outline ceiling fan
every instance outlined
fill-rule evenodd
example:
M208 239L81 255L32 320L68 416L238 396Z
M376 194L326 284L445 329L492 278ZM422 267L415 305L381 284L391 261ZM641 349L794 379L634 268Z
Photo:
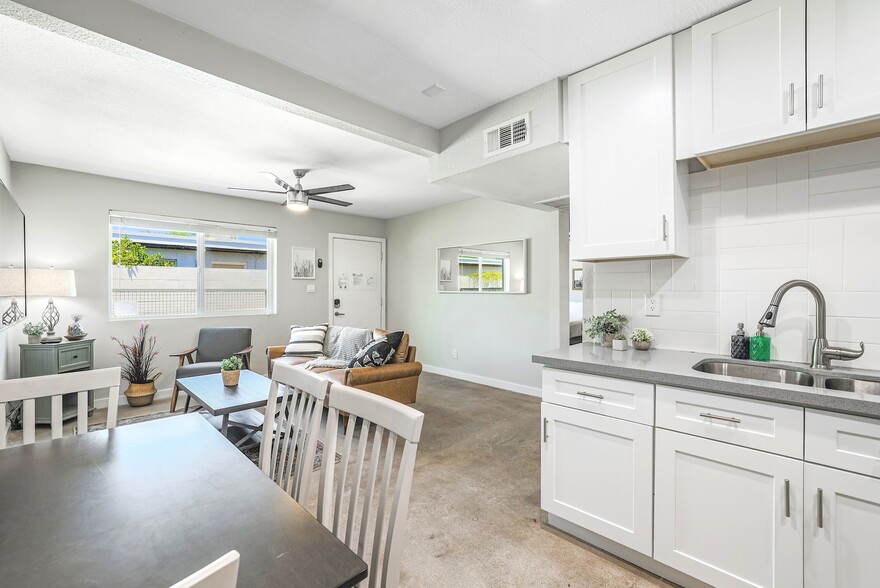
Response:
M292 171L296 178L296 183L292 186L276 175L269 172L260 172L266 177L282 188L283 191L264 190L232 187L227 189L246 191L282 194L286 194L287 198L281 205L286 206L291 210L298 212L308 210L310 200L346 207L351 205L352 203L322 196L324 194L351 190L356 189L351 184L345 184L304 190L299 181L311 170L303 169L296 169Z

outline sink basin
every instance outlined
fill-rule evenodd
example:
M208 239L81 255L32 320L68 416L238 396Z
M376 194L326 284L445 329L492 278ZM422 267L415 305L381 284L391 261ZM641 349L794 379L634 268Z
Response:
M880 395L880 382L866 380L847 378L826 378L823 384L825 388L833 390L867 394Z
M814 382L813 376L806 372L790 368L771 365L758 365L750 363L739 363L721 359L706 359L693 366L694 370L712 374L774 382L807 386L812 386ZM880 394L880 384L876 393Z

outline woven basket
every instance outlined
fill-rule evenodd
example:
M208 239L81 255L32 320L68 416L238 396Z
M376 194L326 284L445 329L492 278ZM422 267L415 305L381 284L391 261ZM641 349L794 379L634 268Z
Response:
M221 370L222 378L224 387L234 387L238 385L240 376L241 370L229 371Z
M128 388L124 394L130 406L135 407L146 406L152 403L157 390L153 381L148 383L130 383Z

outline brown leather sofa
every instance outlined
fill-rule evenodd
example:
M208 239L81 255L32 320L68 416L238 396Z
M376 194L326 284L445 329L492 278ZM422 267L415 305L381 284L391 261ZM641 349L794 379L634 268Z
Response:
M409 336L405 333L399 348L390 362L382 366L375 367L335 369L316 368L313 372L337 382L376 394L406 404L410 404L416 401L418 382L422 369L422 364L416 361L416 347L409 345ZM266 351L269 365L269 377L271 378L273 363L279 362L291 365L304 365L314 358L284 356L285 345L267 347ZM374 333L383 334L387 332L376 329Z

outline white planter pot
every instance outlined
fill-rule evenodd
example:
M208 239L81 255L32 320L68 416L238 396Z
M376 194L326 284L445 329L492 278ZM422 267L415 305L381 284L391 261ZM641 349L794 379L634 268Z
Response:
M612 344L613 350L624 351L628 349L628 344L627 340L621 340L613 339Z

